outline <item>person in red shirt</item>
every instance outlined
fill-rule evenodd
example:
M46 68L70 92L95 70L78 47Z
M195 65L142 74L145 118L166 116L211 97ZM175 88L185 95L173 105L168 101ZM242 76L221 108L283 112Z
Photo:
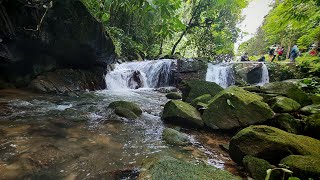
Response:
M284 51L284 47L282 46L283 47L279 47L277 51L278 55L278 61L282 60L282 56Z

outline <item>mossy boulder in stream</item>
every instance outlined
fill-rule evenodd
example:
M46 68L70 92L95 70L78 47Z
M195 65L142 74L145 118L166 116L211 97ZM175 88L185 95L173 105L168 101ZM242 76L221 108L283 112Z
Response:
M314 156L313 156L292 155L291 155L281 160L281 164L283 164L289 167L293 172L293 176L298 177L301 179L307 179L311 178L315 179L319 179L320 175L320 157Z
M316 114L314 114L308 117L306 120L305 134L312 137L319 139L320 139L320 113Z
M182 101L176 100L172 100L167 103L166 104L163 111L162 118L164 120L175 124L179 124L185 126L203 126L204 124L201 118L201 116L199 112L194 107L189 104Z
M243 161L242 161L247 171L250 173L251 177L255 179L256 180L265 180L266 174L267 176L267 171L268 169L272 169L272 165L265 160L261 159L248 155L243 158Z
M167 94L166 93L166 97L169 99L176 99L174 100L178 99L182 99L182 97L180 93L176 92L172 92Z
M280 112L278 113L285 112L291 112L299 110L301 107L301 105L299 103L292 99L286 97L280 96L276 97L275 97L269 100L270 107L276 112Z
M212 95L208 94L203 94L205 95L202 95L198 97L193 100L192 99L191 105L195 107L197 107L199 103L202 104L202 103L204 104L208 104L209 101L213 98Z
M165 128L163 132L163 139L169 144L173 145L184 146L190 143L189 142L188 136L174 129L170 128Z
M176 159L172 157L163 157L156 160L145 166L146 170L139 175L139 180L147 180L151 179L156 180L184 180L239 180L242 178L237 177L226 171L201 163L196 165L192 163L186 162Z
M268 124L272 126L283 130L287 132L295 134L300 134L298 133L302 132L303 128L302 122L296 119L288 113L284 113L282 114L278 114L275 118L270 121L269 122Z
M212 82L194 80L192 81L188 81L182 89L182 97L183 101L190 102L196 98L200 96L205 94L209 94L212 96L214 96L219 92L223 90L223 88L217 84L213 82Z
M311 104L313 105L306 106L302 108L301 107L301 112L303 112L305 114L313 114L320 113L320 104Z
M206 125L214 129L232 129L240 127L245 127L250 125L264 122L269 119L273 117L274 113L268 105L262 101L262 97L244 90L241 88L235 87L231 87L219 93L210 101L207 109L203 113L202 117Z
M316 139L310 137L299 135L292 134L270 126L261 125L259 126L251 126L244 129L239 132L232 138L230 142L229 153L232 159L237 163L241 164L243 158L247 155L251 155L259 158L264 159L273 164L277 164L282 159L287 156L292 155L309 155L320 156L320 141Z
M122 117L124 117L130 119L135 119L139 117L142 113L142 111L138 105L132 102L124 101L116 101L109 104L108 108L114 109L116 114Z

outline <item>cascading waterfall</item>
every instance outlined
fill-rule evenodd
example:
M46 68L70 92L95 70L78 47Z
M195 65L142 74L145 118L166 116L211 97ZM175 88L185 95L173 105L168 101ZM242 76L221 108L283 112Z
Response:
M234 85L234 78L232 66L234 64L230 63L225 63L215 64L209 63L206 75L206 81L213 82L214 82L220 85L221 87L226 88L229 86Z
M265 84L269 83L269 73L267 67L263 62L262 65L263 63L262 68L262 74L260 83L257 84L260 85L261 85L261 86Z
M115 69L107 74L105 80L106 78L107 89L130 89L147 88L151 88L162 87L171 85L173 74L171 70L174 62L174 60L166 59L161 60L143 61L137 62L133 62L118 64L115 67Z

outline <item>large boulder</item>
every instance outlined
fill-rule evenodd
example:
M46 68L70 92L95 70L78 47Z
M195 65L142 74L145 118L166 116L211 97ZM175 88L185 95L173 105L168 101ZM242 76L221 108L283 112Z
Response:
M197 180L207 180L211 179L218 180L239 180L242 178L237 177L226 171L207 165L203 163L199 163L195 164L176 159L172 157L166 156L145 164L145 171L141 172L138 178L140 180L147 180L151 179L158 180L170 180L179 179L184 180L188 179Z
M142 113L142 111L138 105L132 102L124 101L115 101L111 103L110 103L108 107L109 108L114 109L116 114L122 117L124 117L128 119L135 119L139 117Z
M97 90L105 88L105 81L103 75L103 69L97 69L95 72L86 70L62 69L51 72L45 73L39 76L35 79L30 82L29 88L39 91L49 93L69 94L76 93L81 91L90 90Z
M320 152L320 141L306 136L292 134L273 127L261 125L259 126L251 126L244 129L239 132L231 139L229 148L229 153L232 159L237 163L241 164L244 156L249 155L264 159L273 164L278 164L280 160L287 156L292 155L310 155L319 156Z
M200 104L198 103L208 104L208 103L213 97L209 94L206 94L202 95L198 97L193 100L192 99L191 105L195 107L196 107Z
M265 180L265 178L267 175L267 170L273 168L272 165L265 160L261 159L248 155L243 158L243 164L246 169L250 174L253 179L258 180Z
M189 140L188 136L174 129L170 128L165 128L162 135L164 140L169 144L173 145L184 146L189 144Z
M303 130L303 125L302 121L296 119L288 113L282 113L284 114L279 114L274 117L273 119L268 122L268 124L272 126L280 129L290 133L297 134L301 133Z
M319 139L320 139L320 113L316 114L314 114L308 117L307 116L306 123L305 131L304 131L306 135Z
M270 106L274 111L279 113L290 112L296 111L300 109L301 107L301 105L299 103L292 99L286 97L280 96L276 96L278 97L271 98L269 101Z
M257 63L249 62L251 63L245 62L247 63L235 63L233 67L234 69L235 75L234 73L235 82L237 85L254 84L260 83L262 77L263 71L263 63L261 63L255 62Z
M105 31L102 24L95 19L80 0L52 0L52 8L49 1L45 0L29 1L7 0L1 0L1 11L3 15L0 19L0 35L1 39L0 54L0 78L17 86L25 86L35 77L41 73L63 68L86 69L90 69L98 65L103 65L112 63L115 57L114 46L110 38L106 36Z
M299 88L295 83L291 82L273 82L260 87L260 88L254 90L252 91L256 91L269 94L278 94L292 99L296 101L303 106L305 106L311 104L312 102L307 93L306 93Z
M262 101L262 97L244 90L241 88L235 87L231 87L219 93L210 101L207 109L203 113L202 117L206 125L214 129L232 129L240 127L245 127L250 125L264 122L269 119L273 117L274 113L268 105Z
M188 103L192 102L192 100L200 96L205 94L209 94L212 96L214 96L219 92L223 90L224 89L217 84L213 82L211 82L192 80L194 81L188 81L182 89L182 97L183 101L190 102Z
M295 155L291 155L287 157L283 159L282 159L280 163L285 165L289 167L293 172L293 176L298 177L301 179L310 179L308 178L319 179L320 177L320 157L318 156L309 156Z
M182 97L180 93L176 92L171 92L167 94L166 93L166 97L169 99L182 99Z
M176 100L172 100L165 104L162 116L162 119L169 122L186 126L193 126L200 127L204 125L204 122L202 121L200 113L194 107L189 104L182 101Z
M320 104L311 104L313 105L306 106L302 108L301 107L301 112L303 112L305 114L309 114L307 115L313 114L320 113Z

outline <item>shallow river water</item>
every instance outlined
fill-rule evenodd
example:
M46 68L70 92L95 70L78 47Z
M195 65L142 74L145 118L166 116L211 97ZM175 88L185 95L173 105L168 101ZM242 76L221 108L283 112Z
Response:
M105 179L136 179L140 166L145 159L160 156L167 155L186 160L199 161L204 161L213 166L227 170L237 175L239 171L226 152L219 148L219 145L227 143L230 137L224 134L207 131L180 129L189 135L192 145L185 147L174 147L166 144L162 139L162 131L167 126L160 118L163 105L168 101L164 94L148 89L140 89L138 90L112 91L108 90L84 93L77 97L39 94L18 90L0 90L0 179ZM108 107L109 103L117 100L123 100L132 101L140 105L144 113L138 120L129 120L118 117Z

